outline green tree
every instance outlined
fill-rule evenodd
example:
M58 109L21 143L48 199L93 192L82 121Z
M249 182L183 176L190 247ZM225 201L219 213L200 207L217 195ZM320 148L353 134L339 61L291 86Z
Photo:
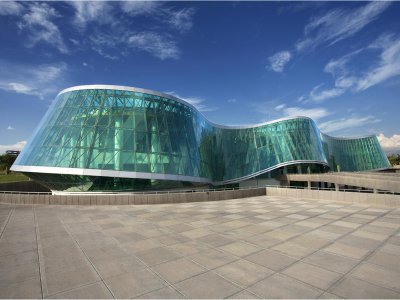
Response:
M396 165L400 165L400 154L390 154L389 156L388 154L388 159L390 163L392 166Z
M7 171L7 173L8 173L12 165L16 159L17 157L16 155L4 154L2 155L0 155L0 170Z

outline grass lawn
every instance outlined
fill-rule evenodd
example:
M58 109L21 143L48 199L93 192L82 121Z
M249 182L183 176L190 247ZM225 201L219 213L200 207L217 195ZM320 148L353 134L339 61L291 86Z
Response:
M18 173L11 173L7 175L1 174L0 175L0 183L8 182L19 181L26 181L30 179L26 176L22 174Z

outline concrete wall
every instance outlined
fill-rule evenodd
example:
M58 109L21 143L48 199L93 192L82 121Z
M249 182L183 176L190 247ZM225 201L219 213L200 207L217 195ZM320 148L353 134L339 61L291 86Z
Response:
M374 189L385 190L393 192L400 192L400 177L396 174L372 173L356 173L340 172L338 173L310 174L288 174L284 176L281 176L281 180L286 182L291 181L300 181L323 182L334 183L342 185L361 187Z
M267 187L266 192L267 196L278 196L285 197L304 198L320 200L327 200L351 203L358 204L363 204L375 206L382 206L394 208L400 208L400 195L388 194L365 193L355 192L329 191L319 190L301 189L283 188Z
M213 201L252 197L265 195L266 191L265 188L254 188L256 189L234 190L219 191L180 193L146 194L104 195L54 195L32 194L16 194L0 193L0 203L15 204L43 204L66 205L130 205L153 204L178 203L190 202Z

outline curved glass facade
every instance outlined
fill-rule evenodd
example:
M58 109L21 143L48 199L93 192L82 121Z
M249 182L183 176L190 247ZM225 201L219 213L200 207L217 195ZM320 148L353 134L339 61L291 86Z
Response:
M205 119L193 106L175 97L141 89L106 86L83 86L65 90L60 93L13 166L14 170L23 172L54 190L134 190L150 188L178 187L190 184L225 184L250 178L288 164L309 163L328 165L334 171L358 171L388 167L388 162L381 149L376 137L353 139L336 139L321 133L311 119L303 117L281 120L250 127L230 127L214 124Z

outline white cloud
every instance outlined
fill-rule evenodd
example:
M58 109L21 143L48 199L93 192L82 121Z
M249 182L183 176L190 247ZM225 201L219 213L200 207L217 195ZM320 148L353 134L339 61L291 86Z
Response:
M23 149L27 142L25 141L21 141L11 145L0 145L0 154L2 154L6 152L8 150L19 150L19 151Z
M59 63L47 65L28 65L12 64L0 61L0 89L21 94L32 95L42 99L47 95L55 92L59 89L60 79L65 75L67 68L66 63Z
M156 11L160 9L161 2L153 1L125 1L121 2L121 7L122 11L130 15L131 16L136 16L150 14L155 14L158 12Z
M343 88L337 87L329 89L324 90L320 90L322 85L318 85L313 88L307 97L305 96L300 100L303 102L310 102L319 103L324 101L330 98L336 97L343 94L346 90Z
M210 107L205 104L205 100L201 98L197 97L183 97L177 94L176 92L172 91L170 92L166 92L166 94L168 94L180 99L192 105L198 110L201 112L214 111L218 109L215 107Z
M7 127L7 130L14 130L15 128L10 125Z
M370 46L379 47L382 51L380 55L380 60L378 64L374 66L363 76L359 78L355 88L359 91L367 89L384 81L390 78L400 75L400 37L395 38L391 35L387 36L383 36L378 39L379 45L380 46L376 46L377 42Z
M288 51L280 51L273 55L268 58L270 65L267 67L276 72L283 72L285 66L290 60L292 56L290 52Z
M191 29L193 25L193 22L192 17L195 12L196 11L192 8L185 8L177 11L169 10L166 11L167 16L166 21L176 29L182 32L185 32Z
M21 4L15 1L0 1L0 15L20 15L24 9L24 6Z
M104 1L71 1L67 2L74 7L75 11L75 15L74 24L80 29L84 29L87 25L87 23L92 22L96 22L102 24L108 24L116 21L112 13L112 6L108 2Z
M304 37L296 43L296 49L299 51L311 50L324 43L331 45L349 37L360 31L367 25L379 17L387 8L390 4L390 2L384 1L373 1L359 8L353 9L335 9L330 11L324 15L314 19L304 28Z
M323 90L321 89L322 85L315 86L307 96L302 96L299 100L302 102L313 102L318 103L341 95L349 91L356 93L365 90L397 76L400 76L400 37L386 34L380 37L368 46L349 53L337 59L332 60L324 67L324 71L331 74L334 80L334 87ZM376 60L369 59L367 68L361 69L355 66L350 67L349 65L359 54L368 52L370 55L377 51L381 51Z
M387 137L382 133L380 133L377 137L383 149L387 152L396 152L400 151L400 135L396 134L392 135L391 137Z
M279 112L283 118L290 117L294 117L303 116L308 117L314 120L319 120L331 114L326 109L321 107L313 108L292 107L288 107L284 104L283 104L275 106L275 111Z
M132 16L147 15L168 24L173 28L181 32L185 32L191 29L193 25L193 16L195 12L195 8L185 8L178 10L174 10L173 8L167 7L161 2L153 1L126 1L121 3L121 7L122 11Z
M227 102L230 103L236 103L237 101L237 99L235 98L230 98L232 99L228 99Z
M28 12L23 15L22 20L18 23L19 29L28 31L29 39L29 46L33 47L40 42L44 42L55 47L62 53L67 53L68 50L64 42L59 29L57 26L51 19L59 16L56 10L45 3L31 3Z
M180 52L174 40L169 39L164 36L154 32L142 32L140 33L132 34L128 39L128 45L133 48L145 51L162 60L170 58L176 59L180 57Z
M335 132L340 130L364 126L370 124L376 123L382 121L372 116L364 116L360 117L356 116L353 116L349 118L343 118L329 121L321 123L318 126L322 132L329 133Z

